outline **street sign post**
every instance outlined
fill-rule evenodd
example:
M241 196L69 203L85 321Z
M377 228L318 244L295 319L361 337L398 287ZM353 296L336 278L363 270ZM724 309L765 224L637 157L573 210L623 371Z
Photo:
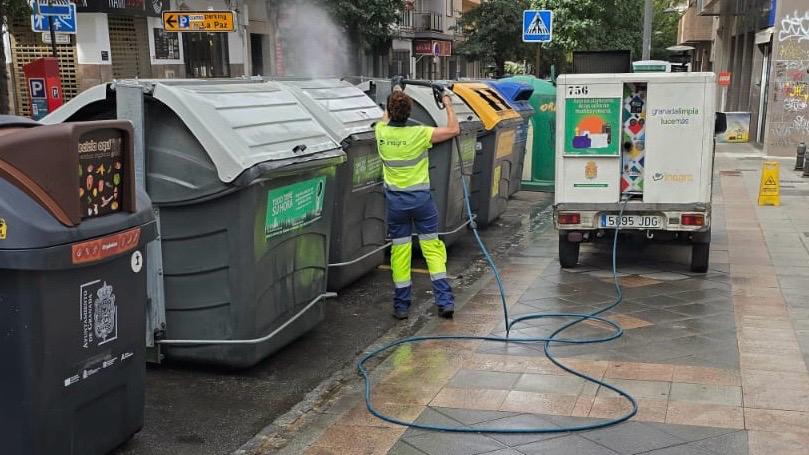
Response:
M529 42L544 43L552 41L553 27L553 12L549 10L525 10L523 13L523 42Z
M235 13L232 11L163 11L162 16L164 30L168 32L231 32L235 31Z
M541 64L541 43L551 42L553 34L553 12L550 10L524 10L523 15L522 36L523 42L534 43L539 43L536 52L535 71L538 78L542 77L540 68Z

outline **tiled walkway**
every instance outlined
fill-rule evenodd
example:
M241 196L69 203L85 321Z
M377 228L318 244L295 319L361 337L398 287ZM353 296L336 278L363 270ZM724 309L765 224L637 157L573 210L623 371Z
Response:
M688 272L689 248L677 246L622 244L619 266L626 301L606 317L619 322L626 329L623 338L599 345L553 347L564 363L628 391L639 403L639 413L628 423L602 430L574 433L512 435L435 433L390 425L369 415L356 388L343 396L314 429L303 430L301 440L287 448L286 453L331 454L640 454L809 454L809 379L805 359L809 359L809 203L809 187L786 168L781 173L786 186L781 207L756 207L759 160L740 156L738 147L720 149L715 186L711 267L707 275ZM427 342L398 348L375 371L374 403L383 411L404 420L474 428L557 427L596 421L626 413L630 404L609 390L565 373L545 358L542 345L466 341L460 342ZM501 265L507 288L511 316L537 312L588 312L611 302L614 297L609 264L610 244L582 247L582 266L572 271L561 271L556 260L556 232L546 226L529 234ZM422 333L443 334L505 334L495 282L489 282L463 302L453 321L434 321ZM515 336L543 336L561 324L557 321L531 321L511 333ZM565 336L593 337L607 333L598 323L587 323L565 332Z

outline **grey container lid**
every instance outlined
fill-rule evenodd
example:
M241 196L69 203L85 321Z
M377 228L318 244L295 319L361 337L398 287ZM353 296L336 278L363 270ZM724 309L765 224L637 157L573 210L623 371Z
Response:
M431 88L421 86L407 85L404 92L409 95L412 99L420 104L431 116L435 120L437 125L442 126L447 125L447 117L446 110L439 109L435 102L435 99ZM453 102L453 107L459 122L464 129L473 128L482 129L482 124L477 116L459 96L453 94L451 98Z
M333 137L338 142L344 141L353 135L373 132L373 124L383 118L383 111L361 90L349 82L335 79L313 79L309 80L280 80L281 85L287 87Z
M273 81L231 79L227 80L124 80L113 83L112 90L118 85L139 85L156 100L162 102L180 118L203 147L215 166L219 180L229 184L246 170L260 163L293 160L297 162L326 158L322 152L333 151L333 156L344 155L339 144L327 133L289 90ZM101 100L106 96L106 87L94 87L90 93L83 93L43 120L47 124L64 120L90 102Z
M438 126L447 126L447 115L445 110L439 109L435 102L431 88L412 84L405 87L405 93L409 95L412 99L424 108L433 119ZM452 93L453 106L461 128L465 130L483 130L482 123L478 117L461 98ZM362 82L356 86L363 92L367 92L371 91L371 87L375 86L375 91L378 103L384 106L387 96L391 91L391 84L390 80L377 79Z

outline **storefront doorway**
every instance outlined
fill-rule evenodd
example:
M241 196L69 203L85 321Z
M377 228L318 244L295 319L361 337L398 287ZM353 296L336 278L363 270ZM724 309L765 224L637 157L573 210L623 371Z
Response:
M229 56L227 34L223 33L185 33L183 37L184 54L186 66L186 75L193 78L207 78L230 77Z

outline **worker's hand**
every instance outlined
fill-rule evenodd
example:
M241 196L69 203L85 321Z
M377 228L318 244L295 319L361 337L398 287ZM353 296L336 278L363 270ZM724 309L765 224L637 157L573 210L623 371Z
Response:
M398 75L391 78L391 86L392 90L395 90L397 86L398 87L403 90L404 90L405 87L404 78L403 76Z
M451 107L453 103L452 101L451 92L450 94L444 93L442 97L442 101L445 106L449 106Z

